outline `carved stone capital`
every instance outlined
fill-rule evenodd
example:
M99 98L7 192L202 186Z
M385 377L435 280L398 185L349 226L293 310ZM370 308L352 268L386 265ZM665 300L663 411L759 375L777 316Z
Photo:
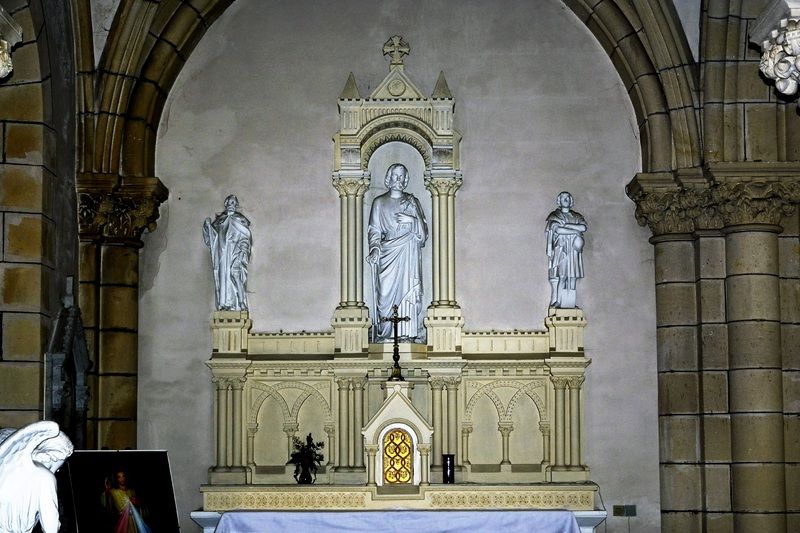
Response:
M446 379L441 377L432 377L429 381L431 388L432 389L441 391L444 387L445 385Z
M723 183L713 189L713 198L718 206L725 226L748 224L761 224L778 225L783 217L792 214L800 200L800 181L765 182L733 182Z
M551 376L551 381L553 384L554 388L558 390L562 390L566 388L568 384L569 378L564 376Z
M366 178L342 177L332 179L333 187L336 189L340 197L361 196L369 189L370 180Z
M351 378L352 388L356 391L362 391L364 388L367 382L367 378L365 377L353 377L355 378Z
M498 431L505 437L509 436L510 434L514 429L513 424L509 422L502 422L498 424Z
M245 377L239 377L235 378L231 378L230 381L230 385L233 390L242 390L244 387L244 385L247 380Z
M566 379L568 379L567 383L570 389L580 389L585 381L585 376L571 376Z
M462 380L460 376L453 376L449 377L443 378L445 384L448 390L457 390Z
M295 434L299 431L299 424L295 423L285 423L282 428L285 433L289 436L293 436Z
M455 195L456 191L459 189L463 182L463 178L459 177L448 177L444 178L438 177L429 177L424 180L425 187L429 190L434 197L442 195Z
M463 425L461 431L463 435L468 435L472 433L473 431L473 426L471 425L465 425L467 424Z
M138 241L145 230L154 232L159 214L159 206L168 197L168 192L158 178L129 178L130 185L114 186L111 190L99 185L102 180L96 176L92 178L79 177L78 194L78 207L79 229L81 237L85 239L102 238L106 239ZM96 182L89 186L84 186L85 181L92 179Z
M692 233L700 227L708 229L721 226L722 222L709 190L704 188L700 189L681 187L681 188L652 191L640 189L628 196L636 203L635 217L639 224L650 228L654 236L669 234L679 234Z
M540 422L539 424L539 428L543 435L549 435L550 433L550 423L548 422Z
M349 390L349 389L351 385L352 378L348 377L340 377L335 379L336 382L339 390Z

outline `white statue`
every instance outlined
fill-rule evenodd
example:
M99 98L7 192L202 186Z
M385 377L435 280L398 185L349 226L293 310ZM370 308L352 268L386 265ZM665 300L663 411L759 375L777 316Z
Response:
M572 195L568 192L561 192L557 198L558 208L549 214L546 221L545 236L547 243L547 255L549 259L548 275L551 289L550 307L561 308L576 308L576 285L577 279L585 277L582 258L582 252L584 245L584 233L587 229L586 221L581 214L571 210L574 201Z
M39 521L43 533L57 533L60 527L55 473L73 452L73 445L55 422L41 421L29 425L12 433L4 431L0 436L5 438L0 444L0 533L29 533Z
M399 316L406 316L410 319L399 324L399 337L404 343L424 340L424 329L422 321L423 304L422 306L423 290L421 252L427 238L427 226L424 214L417 198L412 194L404 192L409 180L407 168L401 164L393 164L387 170L384 183L389 190L373 200L369 220L368 235L369 251L366 261L372 266L374 294L377 308L373 323L376 342L389 342L393 340L392 323L381 319L391 317L393 305L397 305Z
M205 244L210 247L215 283L216 309L223 310L243 311L248 309L246 290L247 273L252 241L249 220L237 210L239 204L236 196L230 195L224 200L225 211L218 214L213 222L207 217L204 222L203 235Z

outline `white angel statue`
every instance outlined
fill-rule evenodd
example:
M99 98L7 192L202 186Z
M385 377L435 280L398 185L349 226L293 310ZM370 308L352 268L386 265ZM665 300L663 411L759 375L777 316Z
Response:
M39 521L43 533L57 533L60 527L55 473L73 452L73 444L54 421L39 421L13 432L6 430L0 431L0 533L30 533Z

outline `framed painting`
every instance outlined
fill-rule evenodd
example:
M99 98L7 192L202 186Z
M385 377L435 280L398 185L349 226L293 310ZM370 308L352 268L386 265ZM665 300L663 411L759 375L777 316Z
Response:
M57 474L62 517L61 532L92 533L146 533L179 532L179 524L167 451L90 451L76 450Z

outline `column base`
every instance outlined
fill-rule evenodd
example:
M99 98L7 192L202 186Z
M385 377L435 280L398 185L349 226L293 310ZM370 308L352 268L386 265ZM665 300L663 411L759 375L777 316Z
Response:
M446 307L436 307L432 306L427 309L426 317L423 322L427 331L427 350L430 357L443 356L460 357L462 348L461 335L465 321L461 310L458 306Z
M368 357L369 351L369 337L370 321L368 309L364 306L343 307L339 306L334 312L332 323L334 331L334 357L341 355L349 357Z

